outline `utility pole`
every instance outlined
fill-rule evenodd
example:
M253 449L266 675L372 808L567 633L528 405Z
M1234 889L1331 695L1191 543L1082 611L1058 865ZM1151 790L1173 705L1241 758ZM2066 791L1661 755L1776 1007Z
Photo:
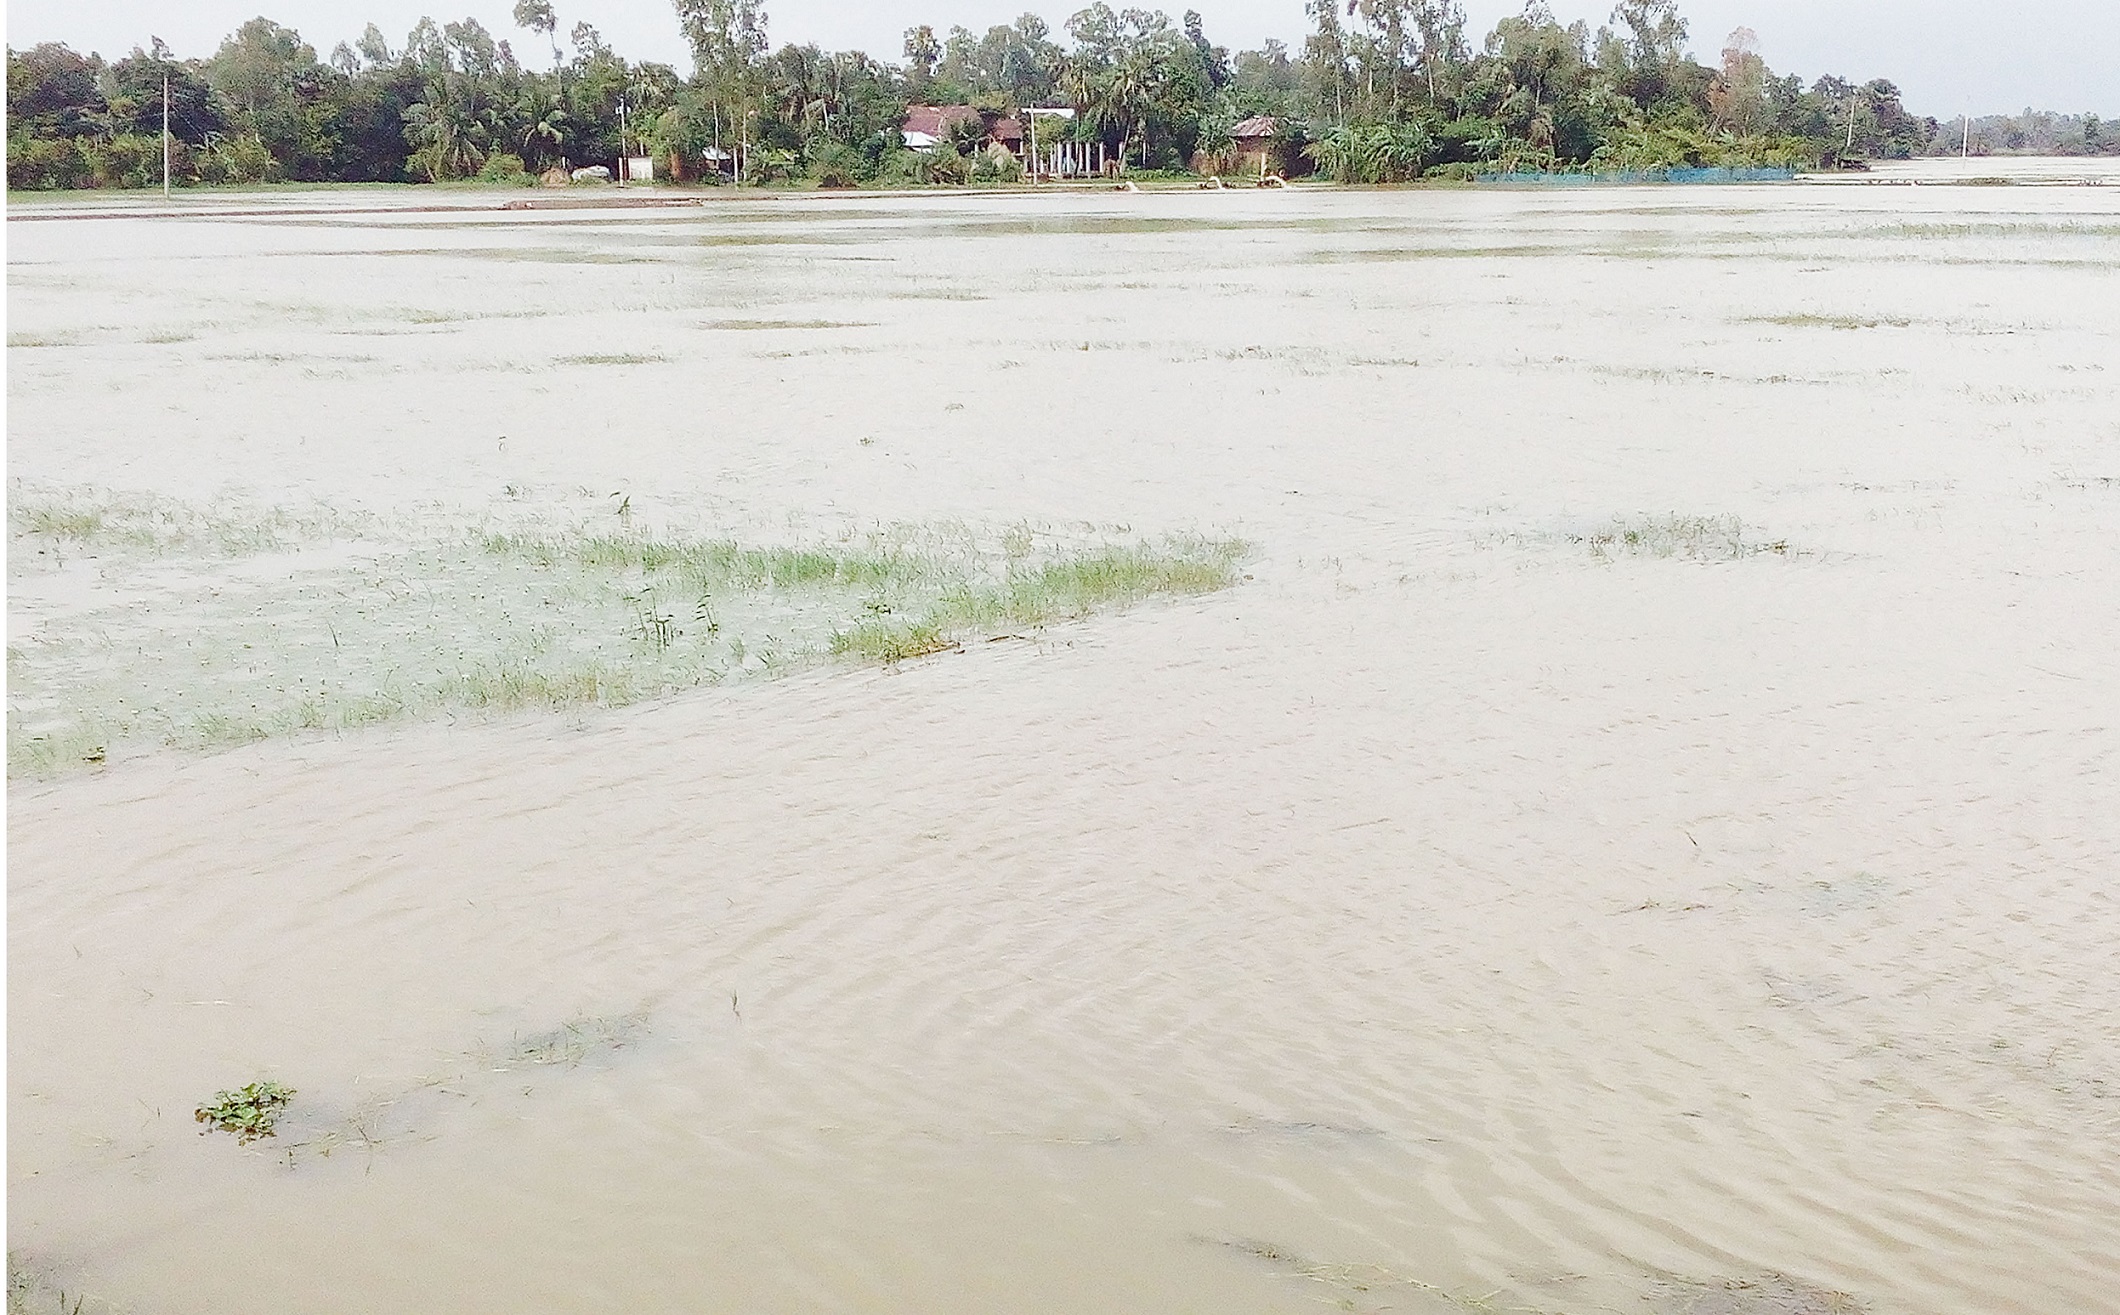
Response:
M617 104L620 156L618 163L618 185L622 188L625 184L629 163L626 147L626 105L624 100L620 99Z
M1970 122L1969 113L1962 116L1964 127L1964 134L1962 142L1962 151L1961 156L1962 160L1969 158Z
M165 203L170 197L171 151L170 118L170 85L166 72L163 81L162 168L162 187Z

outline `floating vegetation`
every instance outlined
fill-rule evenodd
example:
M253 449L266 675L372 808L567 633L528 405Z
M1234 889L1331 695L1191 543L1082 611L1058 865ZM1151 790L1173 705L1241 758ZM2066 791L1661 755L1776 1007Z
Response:
M1789 555L1790 547L1786 540L1750 537L1741 518L1734 516L1694 516L1674 515L1615 520L1609 524L1583 533L1566 535L1567 541L1587 548L1594 557L1605 558L1627 556L1712 561L1732 561L1759 554Z
M1703 1281L1653 1269L1620 1281L1615 1297L1634 1289L1627 1309L1646 1309L1657 1315L1864 1315L1869 1307L1852 1295L1771 1273L1756 1277ZM1273 1267L1278 1277L1313 1283L1369 1301L1391 1293L1420 1307L1452 1309L1479 1315L1559 1315L1542 1305L1527 1305L1521 1296L1503 1289L1483 1293L1449 1289L1378 1264L1323 1264L1278 1244L1242 1237L1197 1235L1192 1239ZM1345 1309L1357 1308L1350 1296L1339 1296L1335 1303ZM1610 1310L1618 1307L1601 1304L1596 1308Z
M724 319L701 322L698 327L707 330L752 331L819 330L876 327L875 322L841 321L818 319Z
M1803 1283L1778 1273L1757 1277L1704 1282L1665 1275L1658 1284L1653 1299L1656 1315L1862 1315L1868 1306L1847 1293Z
M33 488L17 483L10 486L7 511L11 568L16 554L26 552L34 556L112 552L159 555L239 556L292 550L321 539L353 537L371 524L368 517L315 506L301 509L269 508L238 502L212 508L201 508L152 494L76 488L62 489Z
M261 1080L232 1091L221 1091L211 1101L195 1109L195 1121L207 1125L206 1131L218 1130L234 1133L241 1144L272 1137L281 1114L297 1092L275 1081Z
M531 1094L533 1087L523 1085L529 1074L594 1066L639 1043L649 1032L646 1009L620 1015L576 1017L544 1031L513 1036L504 1044L479 1043L445 1069L382 1094L371 1095L350 1109L316 1118L283 1146L285 1163L290 1169L311 1158L328 1159L343 1151L360 1150L371 1155L391 1147L435 1139L443 1123L463 1102Z
M953 649L974 638L1021 632L1157 597L1204 593L1233 583L1244 546L1232 540L1189 537L1127 541L1094 531L1064 532L1020 526L993 533L951 523L855 529L779 546L640 524L628 501L568 518L478 524L444 518L384 520L323 509L202 508L144 496L15 488L9 505L11 606L20 625L8 651L9 772L34 776L103 763L132 745L208 750L296 732L342 733L385 722L473 711L620 705L731 680L781 674L834 659L893 663Z
M635 365L667 363L671 358L660 354L626 353L605 353L563 356L554 359L554 366L590 366Z
M1549 244L1525 244L1521 245L1390 247L1374 248L1332 248L1313 251L1302 258L1304 263L1327 264L1465 259L1526 258L1567 254L1567 248Z
M1802 555L1786 539L1761 537L1735 515L1662 515L1614 518L1609 522L1584 530L1548 531L1492 531L1475 534L1475 544L1482 547L1571 545L1585 549L1600 562L1629 557L1717 562L1735 561L1762 554L1781 556Z
M6 1315L98 1315L112 1309L108 1304L68 1290L67 1286L50 1266L36 1262L21 1253L11 1250L7 1254L7 1284Z
M2016 239L2040 237L2078 237L2107 238L2120 236L2120 223L2063 219L2059 220L2027 220L2004 222L1903 222L1869 230L1858 230L1850 235L1918 238L1993 237ZM2008 180L1996 180L2006 185Z
M648 1015L643 1011L616 1017L584 1017L569 1020L548 1031L513 1038L509 1045L497 1051L484 1047L477 1053L482 1067L490 1072L507 1072L525 1068L556 1066L576 1067L592 1056L624 1048L638 1039L645 1029Z
M1282 1277L1313 1282L1352 1293L1368 1295L1392 1292L1423 1295L1437 1303L1479 1315L1499 1315L1504 1309L1541 1315L1527 1307L1496 1305L1497 1293L1481 1294L1460 1293L1395 1271L1380 1265L1318 1263L1276 1244L1246 1238L1195 1236L1195 1242L1219 1247L1275 1267ZM1352 1304L1344 1301L1340 1304L1351 1310Z
M1904 328L1912 324L1911 319L1900 317L1843 315L1808 313L1792 313L1780 315L1751 317L1744 322L1781 325L1787 327L1813 327L1843 330L1863 330L1883 327Z

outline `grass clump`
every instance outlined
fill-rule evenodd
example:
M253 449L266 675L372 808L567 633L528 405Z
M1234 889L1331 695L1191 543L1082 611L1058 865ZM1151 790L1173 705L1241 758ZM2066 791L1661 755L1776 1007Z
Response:
M195 1121L207 1125L205 1131L219 1130L234 1133L240 1144L274 1136L278 1118L297 1092L272 1080L261 1080L232 1091L223 1091L195 1110Z
M999 582L952 586L914 618L873 619L834 634L830 650L835 654L891 662L957 648L965 636L1016 629L1041 627L1159 595L1177 596L1210 592L1232 584L1244 547L1236 541L1192 539L1161 545L1110 546L1042 563L1013 567Z
M862 622L848 629L835 632L830 641L831 655L888 663L926 656L960 647L958 642L944 638L938 629L930 624L878 620Z

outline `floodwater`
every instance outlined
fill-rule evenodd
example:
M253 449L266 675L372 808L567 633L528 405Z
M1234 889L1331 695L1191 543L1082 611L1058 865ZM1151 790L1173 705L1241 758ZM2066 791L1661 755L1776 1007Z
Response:
M170 219L151 206L16 210L8 219L8 461L15 485L476 516L521 494L706 509L730 525L1025 521L1242 536L1253 549L1238 585L899 666L820 668L615 710L412 724L207 753L150 752L8 790L8 1247L44 1284L137 1312L1440 1311L1938 1315L2120 1311L2120 607L2120 187L1777 187L726 199L670 210L420 211L378 194L289 197ZM193 1105L262 1076L299 1092L275 1140L200 1136ZM15 562L10 643L64 613L34 563Z

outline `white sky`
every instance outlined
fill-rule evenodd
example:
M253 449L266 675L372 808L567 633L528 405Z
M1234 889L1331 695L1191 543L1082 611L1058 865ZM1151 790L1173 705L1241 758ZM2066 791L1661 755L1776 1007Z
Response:
M1778 72L1893 78L1913 110L1943 118L2035 108L2120 115L2120 0L1681 0L1697 56L1712 64L1727 32L1743 24L1759 33L1762 53ZM176 4L128 0L7 0L6 39L16 49L51 39L115 58L158 34L183 56L208 55L231 29L259 12L299 30L323 55L374 20L396 45L423 12L441 19L476 16L533 63L541 43L511 26L512 0L183 0ZM978 30L1032 8L1055 27L1085 0L767 0L774 42L814 40L829 48L855 47L895 61L904 28L924 21L943 31L956 22ZM662 59L690 71L668 0L555 0L564 30L586 18L628 57ZM1305 28L1301 0L1170 0L1173 17L1189 6L1201 8L1214 41L1241 49L1275 35L1297 47ZM1464 0L1475 40L1518 4L1505 0ZM1606 19L1611 0L1550 0L1561 21Z

